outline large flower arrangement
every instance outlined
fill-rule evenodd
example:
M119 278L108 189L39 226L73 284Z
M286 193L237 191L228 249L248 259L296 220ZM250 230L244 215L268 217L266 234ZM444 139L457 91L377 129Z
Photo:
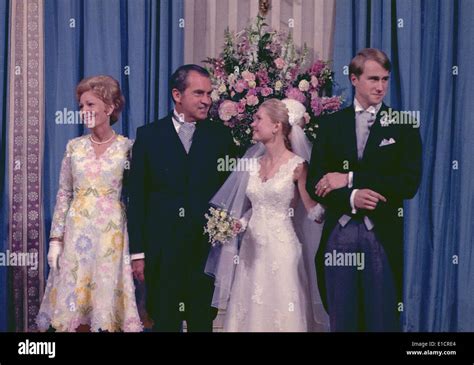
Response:
M263 17L259 17L245 29L237 33L226 31L224 49L218 58L210 58L206 59L214 88L212 95L213 105L209 113L213 120L220 121L231 127L235 143L244 147L250 146L252 134L250 126L254 114L262 102L268 98L290 98L298 100L306 106L304 131L310 140L314 141L317 134L317 117L341 109L342 97L328 97L333 81L333 74L328 62L318 60L303 72L308 52L306 46L300 49L294 45L291 34L286 34L270 30Z

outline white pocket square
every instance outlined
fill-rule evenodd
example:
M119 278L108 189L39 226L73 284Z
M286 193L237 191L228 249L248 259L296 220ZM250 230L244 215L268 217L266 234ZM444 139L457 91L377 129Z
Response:
M381 147L389 145L396 143L396 141L392 138L391 138L388 140L384 138L379 145L379 147Z

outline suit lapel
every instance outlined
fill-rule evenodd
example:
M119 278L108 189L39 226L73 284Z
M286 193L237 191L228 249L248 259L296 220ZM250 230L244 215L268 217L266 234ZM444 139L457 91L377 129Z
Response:
M343 143L342 145L345 150L344 155L348 159L350 167L357 162L357 143L355 113L354 106L349 106L351 107L346 108L346 114L343 119L344 123L343 130L348 132L344 132L340 135L343 139Z
M182 143L177 133L175 128L170 114L163 122L163 125L160 126L162 129L163 142L166 147L167 154L169 154L168 158L178 161L185 159L187 155Z
M189 152L189 156L194 156L199 155L200 151L214 141L209 140L209 135L206 131L206 127L203 125L208 121L198 121L196 124L196 128L193 135L193 140Z

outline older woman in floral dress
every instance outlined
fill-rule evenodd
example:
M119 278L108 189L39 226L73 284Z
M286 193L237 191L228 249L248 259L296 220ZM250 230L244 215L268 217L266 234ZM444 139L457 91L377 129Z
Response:
M84 330L113 332L118 331L134 332L142 330L135 299L135 291L130 264L124 207L120 199L123 177L132 144L130 140L114 132L110 125L118 120L124 101L118 82L109 76L94 76L81 81L77 87L76 93L80 104L81 117L92 133L70 140L67 145L61 168L59 186L51 230L48 262L51 267L43 300L37 318L38 328L43 331L51 327L57 331L69 331Z

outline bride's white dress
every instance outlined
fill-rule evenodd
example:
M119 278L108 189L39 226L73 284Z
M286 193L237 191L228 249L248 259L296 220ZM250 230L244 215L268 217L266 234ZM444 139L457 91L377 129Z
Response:
M312 331L311 295L302 255L302 245L297 236L293 225L291 204L296 192L296 186L293 181L293 173L298 164L304 162L303 158L295 155L282 165L274 176L265 182L262 181L257 170L251 171L246 192L252 204L251 216L241 244L236 270L224 323L224 331L266 331L270 332L285 331Z

